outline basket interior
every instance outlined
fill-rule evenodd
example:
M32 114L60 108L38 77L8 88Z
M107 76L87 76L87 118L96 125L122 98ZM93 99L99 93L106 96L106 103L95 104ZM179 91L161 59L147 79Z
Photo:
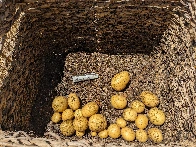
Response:
M95 1L74 2L55 3L33 3L28 5L22 4L25 14L21 19L17 35L15 37L15 44L12 59L6 59L7 65L10 61L10 67L7 78L3 82L0 97L1 103L0 122L3 130L15 130L34 131L35 135L42 136L46 130L53 112L51 105L53 98L57 95L65 95L71 92L75 92L79 94L84 104L89 101L95 100L100 102L101 112L110 113L114 116L119 116L121 111L115 112L109 105L109 101L103 99L109 99L110 95L115 93L111 88L109 83L112 76L118 72L124 70L128 70L132 76L132 82L124 93L128 95L129 101L137 99L140 92L144 90L150 90L157 94L160 98L162 103L160 106L166 113L168 119L164 125L160 127L168 138L163 142L166 144L171 141L175 141L182 139L194 139L196 134L194 122L194 110L196 103L193 101L194 97L194 88L195 74L193 60L194 45L192 39L189 35L189 31L190 23L184 18L182 5L178 2L172 1L157 2L143 1L132 2L126 1L117 2ZM96 72L100 74L100 79L93 81L88 81L81 83L72 83L71 76L75 74L83 74L87 72ZM12 47L4 43L4 49L8 49ZM110 123L114 122L115 118L107 118ZM94 93L96 97L91 96Z

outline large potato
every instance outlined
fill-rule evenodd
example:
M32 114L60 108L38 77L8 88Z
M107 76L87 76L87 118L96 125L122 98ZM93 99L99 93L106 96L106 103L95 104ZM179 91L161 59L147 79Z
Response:
M52 103L52 107L55 112L63 112L66 108L67 110L68 104L68 99L66 97L62 96L58 96L57 98L56 96Z
M136 139L140 142L146 142L148 140L148 136L146 131L141 129L138 129L136 132Z
M63 111L62 116L62 120L66 120L71 119L74 117L74 113L72 109L67 109Z
M73 126L73 120L65 120L67 121L63 121L60 125L60 131L61 131L63 135L68 136L70 136L74 134L75 132L75 130Z
M121 134L123 139L127 141L133 141L135 138L135 132L133 131L134 130L128 127L125 127L121 129Z
M98 136L101 138L107 138L108 136L108 130L104 130L100 132L99 131Z
M68 103L69 107L73 110L75 110L79 109L80 105L80 100L76 94L77 93L70 93L68 96Z
M149 114L147 114L151 123L155 125L162 125L165 121L165 116L164 112L156 107L152 108L151 108L148 113Z
M137 117L137 113L134 109L128 108L126 108L123 112L123 118L127 121L135 121Z
M87 103L87 104L83 106L81 112L82 110L82 115L85 117L89 117L97 113L99 109L99 107L96 102L91 102Z
M151 107L155 107L159 104L159 100L157 96L151 92L149 91L143 91L140 95L141 100L146 106Z
M140 129L143 129L147 127L148 123L148 118L143 114L138 114L138 116L135 121L136 126Z
M127 124L128 123L124 120L126 119L121 118L117 118L116 123L120 128L124 128Z
M89 124L88 122L89 128L92 132L99 132L104 130L107 126L107 122L105 117L101 114L96 114L92 115L89 119Z
M156 143L158 143L162 142L163 138L162 131L157 128L150 128L147 133L148 133L148 137L151 138L149 139Z
M86 117L78 117L74 119L73 124L75 130L81 132L85 131L88 127L88 121Z
M145 107L145 106L142 102L138 100L135 100L131 102L130 107L136 111L138 113L140 113L144 111Z
M118 94L114 95L111 97L111 104L114 108L118 109L122 109L126 107L127 103L127 101L126 97L125 97L121 95L116 95Z
M121 132L120 127L116 124L110 124L110 126L108 128L108 134L110 137L115 139L116 138L120 137Z
M117 91L121 91L125 88L128 83L130 79L130 76L128 72L127 71L123 71L119 73L114 76L111 81L111 85L113 89Z

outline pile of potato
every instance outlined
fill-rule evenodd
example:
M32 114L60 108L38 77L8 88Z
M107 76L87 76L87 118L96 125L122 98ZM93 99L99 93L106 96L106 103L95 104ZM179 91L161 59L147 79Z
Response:
M124 140L129 141L137 140L140 142L147 142L148 138L156 143L160 143L163 139L162 131L155 127L151 128L146 131L145 129L148 125L149 121L153 124L158 126L162 125L165 121L165 116L164 112L157 107L159 103L159 99L156 95L149 91L143 91L140 95L140 100L133 100L127 108L128 102L125 96L118 94L111 96L111 105L116 109L124 109L123 112L122 117L116 119L115 123L107 125L106 117L101 114L98 114L99 108L96 102L90 102L85 105L81 108L81 101L75 93L70 93L67 97L61 96L56 97L52 102L52 106L54 113L51 119L54 123L62 122L60 125L60 130L64 136L71 136L75 134L79 137L82 137L88 128L91 132L91 136L97 136L97 135L101 138L107 138L108 136L112 138L119 138L121 135ZM130 80L129 72L123 71L114 76L111 81L111 85L113 89L119 92L125 89ZM135 124L138 129L134 130L128 126L127 127L127 122L135 122ZM149 109L147 114L144 114L145 106Z

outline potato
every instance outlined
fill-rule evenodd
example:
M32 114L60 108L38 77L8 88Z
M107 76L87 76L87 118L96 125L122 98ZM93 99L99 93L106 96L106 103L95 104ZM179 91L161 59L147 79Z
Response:
M135 121L137 117L137 113L134 109L128 108L126 108L123 112L123 118L127 121Z
M140 113L144 111L145 107L145 106L142 102L138 100L135 100L131 102L130 107L130 108L134 109L137 113Z
M51 118L52 122L57 123L61 120L61 114L58 112L54 112L54 113Z
M163 138L162 131L157 128L150 128L147 133L148 133L148 137L151 138L149 139L156 143L158 143L162 142Z
M108 134L110 137L115 139L116 138L120 137L121 132L120 127L116 124L110 124L110 126L108 128Z
M80 137L84 136L85 132L86 131L79 132L81 131L76 131L76 136Z
M155 107L159 104L159 100L157 96L151 92L149 91L143 91L140 95L141 100L146 106L151 107Z
M140 142L146 142L148 140L148 136L146 131L141 129L138 129L136 132L136 139Z
M71 119L74 117L74 113L72 109L67 109L63 111L62 116L62 120L66 120Z
M76 94L77 93L70 93L68 96L68 103L69 107L73 110L75 110L79 109L80 105L80 100Z
M85 117L89 117L97 113L99 109L99 107L96 102L91 102L87 103L87 104L83 106L82 111L82 115Z
M66 97L62 96L58 96L57 98L56 96L52 103L52 107L55 112L63 112L66 108L67 110L68 105L68 101Z
M88 121L86 117L78 117L74 119L73 124L75 130L80 132L85 131L88 127Z
M165 116L164 112L156 107L152 108L151 108L148 113L149 114L147 114L151 123L155 125L162 125L165 121Z
M97 132L95 132L91 131L91 136L95 137L96 135L97 137Z
M123 71L119 73L114 76L111 81L111 85L114 90L118 91L122 91L126 86L130 80L130 76L128 72L127 71Z
M100 132L99 131L98 136L101 138L107 138L108 136L108 130L104 130Z
M125 127L127 122L122 118L117 118L116 123L120 128L124 128Z
M123 139L127 141L133 141L135 138L135 132L133 131L134 130L128 127L125 127L121 129L121 134Z
M78 117L82 117L83 116L82 113L82 109L77 109L74 113L74 117L77 118Z
M104 130L107 126L107 122L105 117L101 114L96 114L92 115L89 119L89 124L88 122L89 128L90 130L94 132L99 132Z
M148 117L147 119L146 115L140 114L138 114L138 116L135 121L136 126L140 129L143 129L147 127L148 123Z
M127 101L126 97L125 97L121 95L116 95L118 94L114 95L111 97L111 104L114 108L118 109L122 109L126 107L127 103Z
M68 136L70 136L74 134L75 132L75 130L73 126L73 120L65 120L67 121L63 121L60 125L60 131L61 131L63 135Z

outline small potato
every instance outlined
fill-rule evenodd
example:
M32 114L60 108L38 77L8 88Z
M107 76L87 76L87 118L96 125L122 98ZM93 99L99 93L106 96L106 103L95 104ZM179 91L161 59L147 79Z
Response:
M79 109L80 105L80 100L76 94L77 93L70 93L68 96L68 103L69 107L73 110L75 110Z
M77 118L78 117L82 117L83 116L82 113L82 109L77 109L74 113L74 117Z
M79 132L81 131L76 131L76 136L80 137L84 136L85 132L86 131Z
M99 109L99 107L96 102L91 102L87 103L87 104L83 106L82 111L82 115L85 117L89 117L97 113Z
M97 132L95 132L91 131L91 136L95 137L96 135L97 137Z
M146 115L140 114L138 114L138 116L135 121L136 126L140 129L143 129L147 127L148 123L148 117L147 119Z
M111 85L114 90L118 91L122 91L126 86L130 80L130 77L129 72L125 71L123 71L119 73L114 76L111 81Z
M96 114L92 115L89 119L89 124L88 122L89 128L90 130L94 132L99 132L104 130L107 126L107 122L105 117L101 114Z
M138 100L135 100L131 102L130 107L130 108L134 109L137 113L140 113L144 111L145 107L145 106L142 102Z
M62 120L66 120L71 119L74 117L74 113L72 109L67 109L63 111L62 116Z
M165 121L165 116L164 112L156 107L152 108L151 108L148 113L149 114L147 114L151 123L155 125L162 125Z
M110 124L110 126L108 128L108 134L110 137L115 139L116 138L120 137L121 132L120 127L116 124Z
M61 120L61 114L58 112L54 112L54 113L51 118L52 122L57 123Z
M127 122L122 118L117 118L116 123L120 128L124 128L126 126Z
M133 131L134 130L128 127L125 127L121 129L121 134L123 139L127 141L133 141L135 138L135 132Z
M67 110L68 105L68 101L66 97L62 96L58 96L57 98L56 96L52 103L52 107L55 112L63 112L66 108Z
M123 118L127 121L135 121L137 117L137 113L134 109L128 108L126 108L123 112Z
M98 136L101 138L107 138L108 136L108 130L104 130L100 132L99 131Z
M156 143L158 143L162 142L163 138L162 131L157 128L150 128L147 133L148 133L148 137L151 138L149 139Z
M138 129L136 132L136 139L140 142L146 142L148 140L148 136L146 131L141 129Z
M85 131L88 127L88 121L86 117L78 117L74 119L73 124L75 130L81 132Z
M155 107L159 104L159 100L157 96L151 92L149 91L143 91L140 95L141 100L146 106L151 107Z
M60 125L60 131L61 131L63 135L68 136L70 136L74 134L75 132L75 130L73 126L73 120L65 120L67 121L63 121Z
M116 95L118 94L114 95L111 97L111 104L114 108L119 109L124 109L125 108L127 104L127 100L126 97L125 97L121 95Z

